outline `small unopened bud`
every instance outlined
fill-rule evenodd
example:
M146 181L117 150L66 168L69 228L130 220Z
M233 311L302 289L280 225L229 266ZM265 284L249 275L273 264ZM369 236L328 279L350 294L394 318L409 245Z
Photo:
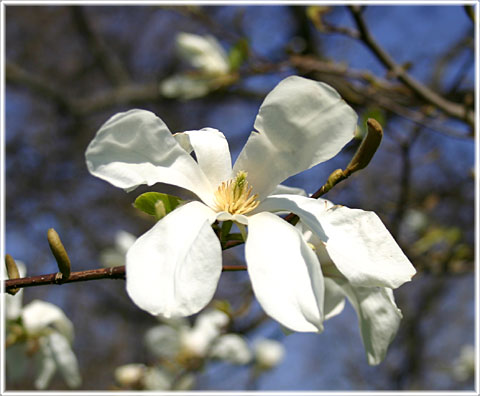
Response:
M5 260L6 268L9 279L15 279L20 278L20 274L17 266L15 261L12 257L11 255L7 254L5 256ZM13 288L15 289L10 289L8 292L9 294L14 295L21 289L17 288Z
M47 232L47 237L50 248L57 262L60 272L62 275L62 279L67 279L70 275L70 269L71 267L70 260L57 232L51 227Z
M346 178L342 169L337 169L331 173L327 180L327 181L324 186L324 193L328 192L331 188L332 188L340 181Z
M353 173L359 170L364 168L368 165L376 151L379 146L383 136L383 131L381 126L374 118L369 118L367 121L367 133L364 139L357 150L357 151L347 167L344 172L348 176Z

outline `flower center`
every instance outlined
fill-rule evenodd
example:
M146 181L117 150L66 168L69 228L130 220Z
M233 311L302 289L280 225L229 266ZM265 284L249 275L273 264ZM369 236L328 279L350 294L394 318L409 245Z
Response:
M247 179L247 172L239 171L235 179L231 179L226 182L223 182L218 188L214 195L216 204L217 210L221 211L225 211L231 214L244 214L252 211L259 205L258 194L251 195L252 191L252 187L248 185Z

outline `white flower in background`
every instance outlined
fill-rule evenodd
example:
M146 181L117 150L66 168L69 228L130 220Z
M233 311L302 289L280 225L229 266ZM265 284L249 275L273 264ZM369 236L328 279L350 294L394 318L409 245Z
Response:
M461 349L460 354L454 361L452 371L453 377L458 381L465 381L475 376L475 345L464 345Z
M34 383L36 389L46 389L56 371L60 372L67 385L71 388L78 388L81 384L81 378L76 357L71 347L73 340L73 325L60 308L51 303L35 300L22 307L22 290L14 296L5 296L6 317L7 321L6 326L6 357L7 375L11 376L14 380L20 378L25 372L32 354L30 350L37 350L34 356L37 364L37 372ZM26 274L25 266L20 262L16 262L22 277Z
M135 386L140 383L144 376L147 370L147 366L143 364L128 364L116 368L114 372L114 376L116 381L122 386L127 387L131 387Z
M160 361L159 365L150 367L143 364L129 364L117 368L115 372L116 382L123 387L150 390L187 390L193 387L195 380L194 372L199 370L211 359L216 359L239 365L247 364L251 360L252 354L245 340L236 334L222 334L229 321L229 316L220 310L210 309L200 314L192 327L187 320L166 320L166 323L154 327L148 330L144 338L145 347Z
M160 85L160 90L163 95L167 97L187 99L192 99L204 96L211 91L220 87L225 81L224 77L228 76L230 69L229 59L227 54L215 37L209 35L203 36L186 33L179 33L176 38L176 43L177 51L181 59L189 63L196 71L176 74L162 81Z
M210 354L211 357L229 362L233 364L244 365L251 361L252 357L252 354L248 345L244 338L236 334L225 334L217 339L213 345Z
M125 265L125 256L129 248L132 246L136 239L136 237L132 234L122 230L121 230L116 233L115 238L115 242L114 247L103 250L100 255L100 261L104 267L109 267L120 266Z
M219 337L229 321L228 315L221 311L215 310L207 310L199 315L191 328L187 323L174 326L166 324L153 327L145 334L145 343L147 347L156 357L166 359L176 359L180 356L183 360L196 359L203 359L210 353L210 349L214 341Z
M182 32L177 35L176 40L177 50L181 58L203 73L210 75L219 75L228 73L230 68L229 64L228 55L215 37L210 35L201 36Z
M297 195L270 195L283 180L335 156L353 136L356 126L357 115L329 85L294 76L282 81L268 94L257 115L252 133L233 167L227 141L220 131L210 128L180 133L173 136L161 119L149 111L133 110L115 115L102 126L86 151L87 167L92 174L128 191L142 184L152 185L161 182L185 188L196 194L199 200L182 205L167 215L136 241L127 253L126 266L127 292L138 306L154 315L185 316L193 314L205 307L214 295L222 269L220 241L210 226L216 221L234 221L240 228L248 226L245 254L249 274L256 297L267 314L289 329L296 331L319 331L323 330L324 282L319 261L299 230L271 212L294 212L309 229L325 243L328 252L337 265L350 274L351 282L381 287L397 287L411 278L416 271L393 239L383 240L384 225L352 209L327 210L325 202ZM190 155L194 150L197 161Z
M271 339L266 339L260 338L254 341L254 348L255 362L258 367L263 370L269 370L281 363L283 359L285 354L285 350L283 345L279 342Z

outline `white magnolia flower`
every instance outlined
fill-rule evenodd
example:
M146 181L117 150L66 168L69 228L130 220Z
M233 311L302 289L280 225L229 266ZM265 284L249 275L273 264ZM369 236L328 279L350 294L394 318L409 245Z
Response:
M196 69L193 73L179 73L167 78L160 83L160 91L164 96L173 98L192 99L204 96L211 91L221 86L224 82L221 76L227 76L230 71L229 59L227 54L216 38L210 35L203 36L186 33L179 33L176 38L176 44L178 55Z
M192 65L192 66L206 74L217 75L228 73L230 67L229 64L228 55L215 37L210 35L200 36L202 35L191 34L182 32L177 35L176 40L177 50L180 57Z
M241 226L248 226L245 254L254 293L266 313L286 327L295 331L319 331L323 330L324 282L318 258L308 246L299 230L271 212L293 211L325 244L328 252L338 267L347 273L352 284L385 287L397 287L411 278L415 271L393 239L384 240L378 229L384 230L383 225L362 211L350 209L326 210L324 202L297 195L270 195L283 180L335 156L353 136L356 126L357 115L329 85L293 76L282 81L268 94L257 115L252 133L233 167L227 141L220 131L210 128L180 133L173 136L161 119L149 111L133 110L115 115L102 126L86 151L87 167L92 174L128 191L142 184L152 185L161 182L185 188L196 194L199 199L179 207L158 222L128 250L126 264L127 292L138 306L154 315L185 316L198 312L213 298L222 269L221 245L211 226L215 220L223 221L232 220ZM193 150L197 161L190 155Z
M38 366L38 372L35 379L34 384L37 389L45 389L58 369L65 381L70 388L76 388L80 386L81 380L78 363L71 346L73 339L73 325L60 308L50 303L39 300L34 300L21 309L19 317L27 339L37 340L39 348L36 358ZM7 367L15 372L18 367L26 367L26 361L29 357L27 351L26 343L22 342L7 348ZM19 345L23 345L14 349L9 353L11 348Z
M211 350L210 357L223 360L234 364L243 365L248 363L252 358L252 354L244 338L236 334L226 334L219 337L213 345Z
M325 244L310 231L305 231L304 236L316 253L322 268L325 279L325 303L324 308L325 320L337 315L343 310L345 303L345 297L349 300L357 314L361 335L369 365L377 365L384 359L389 345L396 334L402 317L401 311L397 308L391 287L385 287L369 286L370 279L363 279L360 275L344 265L342 260L333 261L328 252L328 242ZM349 258L353 266L364 267L370 256L373 264L380 266L379 258L387 256L392 248L388 246L396 243L376 215L372 212L366 212L333 205L328 201L324 201L328 208L326 212L340 210L347 212L357 211L351 214L352 219L358 216L355 226L344 230L349 235L353 238L358 238L357 233L374 233L375 238L383 239L382 243L370 246L365 245L365 250L355 250L359 254L358 258L353 257L354 251ZM339 255L335 250L329 249L335 252L334 256Z
M218 310L207 310L198 316L193 326L183 324L177 327L166 324L162 325L156 326L148 330L145 336L145 344L152 353L159 358L174 359L181 354L184 358L205 358L210 351L212 344L219 336L228 323L229 319L227 315L223 312Z
M470 344L466 344L461 348L459 356L454 360L453 365L452 373L454 378L458 381L465 381L475 376L475 346Z
M261 338L254 341L254 350L256 363L260 368L265 369L270 369L276 366L283 360L285 353L285 349L283 345L279 342L271 339L265 339Z

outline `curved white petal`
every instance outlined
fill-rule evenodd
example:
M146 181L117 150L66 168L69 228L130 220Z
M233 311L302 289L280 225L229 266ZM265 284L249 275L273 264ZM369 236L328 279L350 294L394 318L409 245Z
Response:
M277 185L287 178L333 157L353 138L356 126L357 116L353 109L345 103L334 89L326 84L295 76L291 76L280 82L266 97L260 109L254 125L256 131L252 133L234 165L234 173L241 170L248 172L248 180L256 194L262 199L274 190Z
M296 331L322 331L324 285L319 263L313 251L306 243L298 230L277 216L270 213L264 212L249 217L249 228L245 251L248 271L256 297L267 314L289 329Z
M213 297L222 270L220 242L213 231L211 225L215 219L215 214L210 208L199 202L191 202L174 210L161 220L152 228L138 239L128 251L126 259L126 285L128 294L139 307L154 315L162 314L166 317L175 316L188 316L201 310Z
M341 288L337 285L333 279L326 277L324 278L325 290L324 305L324 309L325 321L339 314L343 311L345 304L345 297L343 292Z
M70 388L78 388L81 384L82 381L80 373L77 359L68 341L64 336L57 332L52 332L48 337L49 346L52 352L52 355L65 381Z
M228 143L222 132L212 128L204 128L200 130L187 131L175 134L175 138L179 140L184 140L187 136L190 147L195 153L199 165L214 189L222 182L228 180L231 176L232 171L231 158ZM182 142L182 147L188 147L187 142Z
M47 388L53 376L57 370L57 365L55 359L54 359L52 350L51 350L48 338L40 338L38 342L39 346L39 354L37 355L37 359L38 371L35 378L34 383L35 388L38 389L43 390Z
M22 322L28 332L34 333L39 332L49 325L54 327L71 342L73 339L73 335L74 331L72 323L58 306L41 300L34 300L25 306L22 312Z
M90 173L116 186L130 191L143 184L152 185L159 182L175 185L192 191L209 204L211 203L212 187L200 168L194 160L178 143L162 120L149 111L135 109L124 113L116 114L103 124L86 150L86 162Z
M331 206L331 202L292 195L279 195L266 198L255 211L277 211L288 210L298 215L303 223L315 233L323 242L330 257L338 269L349 281L353 286L381 286L395 288L410 280L416 271L410 262L376 214L358 209L352 209L342 206Z
M298 195L293 195L286 194L282 195L273 195L268 197L262 201L253 213L265 211L272 212L292 212L300 217L301 221L310 229L322 240L324 241L328 239L320 222L320 216L332 205L329 201L321 199L315 199Z
M402 315L395 303L392 290L388 288L379 288L353 287L350 283L343 281L338 282L338 283L357 313L362 338L369 365L377 365L384 359L387 352L388 347L397 333Z
M269 194L272 195L281 195L285 194L294 195L308 196L308 195L304 189L295 187L288 186L281 184L280 184Z
M325 247L329 255L339 270L349 281L354 286L381 286L395 288L410 280L416 271L410 262L379 218L375 213L356 209L352 209L342 206L335 206L323 212L319 218L324 231L327 236Z

